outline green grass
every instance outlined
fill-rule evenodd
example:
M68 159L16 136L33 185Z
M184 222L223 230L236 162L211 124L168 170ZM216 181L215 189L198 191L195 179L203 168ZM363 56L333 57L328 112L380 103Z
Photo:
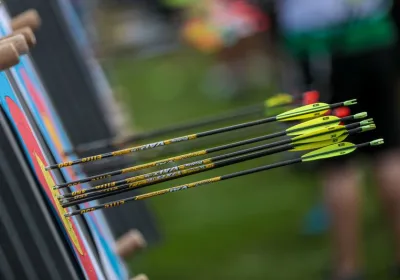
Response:
M294 168L284 168L219 183L205 187L151 199L149 203L157 214L161 229L165 235L165 243L150 249L129 262L134 273L144 272L153 280L253 279L277 279L321 279L322 271L329 268L329 241L327 236L307 237L300 234L302 220L309 209L319 199L320 191L317 178L309 172L294 172ZM124 99L132 109L132 115L135 125L143 130L158 128L186 120L192 120L262 100L266 95L263 90L254 91L240 102L218 102L208 99L200 90L199 86L210 63L210 59L188 51L177 54L144 60L121 59L116 62L117 77L127 90ZM388 237L376 203L373 188L368 188L365 193L364 232L365 255L370 279L386 279L384 269L391 264ZM250 162L160 185L150 190L161 188L229 172L260 165L268 161L264 159Z

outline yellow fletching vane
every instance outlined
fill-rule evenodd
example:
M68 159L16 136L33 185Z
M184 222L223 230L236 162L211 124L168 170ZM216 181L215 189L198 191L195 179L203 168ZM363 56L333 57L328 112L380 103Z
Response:
M292 142L297 144L306 143L329 140L329 139L336 138L348 132L345 126L341 125L337 125L335 126L331 126L323 128L304 134L297 136L292 139Z
M277 121L288 121L305 119L314 118L321 116L322 116L327 112L329 111L330 107L330 105L325 103L313 103L315 104L311 104L303 106L287 111L276 116Z
M357 149L357 146L352 143L348 142L343 142L339 143L324 147L306 154L301 157L303 162L331 158L333 157L345 155L350 153Z
M293 103L293 97L290 95L285 93L282 93L278 94L265 100L264 104L266 108L274 107L282 105L288 105Z
M321 128L340 124L340 118L339 118L335 116L325 116L303 122L297 125L293 126L286 130L287 134L287 135L292 136L299 135L312 132L321 129Z
M348 134L344 135L342 135L338 137L323 141L320 141L312 143L307 143L296 146L294 149L290 150L291 151L295 152L296 151L300 151L316 149L324 147L337 143L339 143L345 140L348 136Z

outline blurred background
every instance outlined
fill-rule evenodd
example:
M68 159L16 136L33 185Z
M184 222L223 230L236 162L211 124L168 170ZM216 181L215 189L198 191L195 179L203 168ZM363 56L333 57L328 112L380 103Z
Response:
M272 95L282 92L298 95L309 89L299 82L301 74L292 61L287 57L277 41L273 25L276 12L269 1L169 0L73 0L73 4L91 39L92 46L112 85L114 96L123 113L122 134L138 133L199 119L261 102ZM163 236L160 241L141 254L129 259L129 267L136 272L144 272L152 279L320 279L330 267L330 243L327 231L329 220L321 203L321 190L318 175L313 172L313 165L302 165L274 170L215 184L211 186L148 200ZM367 185L362 194L364 199L362 221L366 274L372 279L387 279L384 274L392 262L388 234L381 217L373 186ZM284 129L282 125L266 125L257 128L196 141L180 150L171 149L172 153L193 150L197 147L208 147L264 133ZM283 156L273 156L158 185L150 191L240 170L280 160Z

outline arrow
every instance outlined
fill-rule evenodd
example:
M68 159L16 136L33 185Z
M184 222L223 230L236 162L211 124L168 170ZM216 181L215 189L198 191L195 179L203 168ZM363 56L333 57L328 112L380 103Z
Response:
M239 151L230 155L228 159L220 160L216 162L208 161L205 164L185 170L180 170L155 177L150 178L136 182L123 184L103 189L100 188L90 193L86 192L74 196L73 200L63 201L62 207L67 207L92 200L110 196L131 190L141 188L174 179L179 178L213 169L219 168L238 163L289 150L296 150L314 149L342 141L349 135L375 129L375 125L373 124L349 130L344 126L336 126L324 128L308 134L299 136L294 138L267 144L261 146ZM359 125L359 123L346 126L349 127ZM237 155L244 155L230 159L229 158ZM262 152L250 153L259 150ZM295 148L299 146L299 149Z
M80 215L97 210L111 208L121 206L128 202L146 199L157 196L180 191L192 188L239 177L277 168L300 163L319 160L327 159L335 157L342 156L349 154L360 148L382 145L385 141L382 139L378 139L373 141L360 144L355 144L348 142L337 143L308 153L298 158L267 165L242 171L195 182L148 193L135 196L128 198L97 205L94 207L71 211L65 214L66 218L71 216Z
M215 129L165 140L116 151L78 159L73 161L69 161L51 165L46 167L46 170L57 169L63 168L69 166L91 162L105 159L106 158L121 156L141 151L153 149L159 147L193 140L230 131L232 131L248 127L274 122L278 122L300 120L319 117L323 115L331 109L344 106L348 106L357 104L357 100L353 99L348 101L333 104L319 103L315 103L290 110L276 116L250 122Z
M128 145L134 143L148 139L164 136L170 133L182 132L191 129L195 129L209 125L215 125L224 122L238 119L254 115L268 114L270 108L282 107L288 105L299 104L302 98L295 99L289 94L282 93L270 97L260 104L253 105L221 115L193 122L176 125L148 132L125 137L124 139L103 139L79 145L74 150L64 152L66 155L70 155L74 153L82 153L107 148L115 148Z
M325 116L298 124L283 131L258 137L245 140L224 145L210 148L168 158L148 163L122 169L96 175L82 179L60 184L53 187L56 189L68 187L82 183L104 179L119 175L159 166L169 163L204 155L229 149L266 140L284 136L292 136L301 134L303 132L309 132L315 129L341 123L342 122L361 119L367 117L367 112L363 112L357 114L341 118L334 116ZM368 124L366 122L362 125Z
M153 149L155 148L172 144L180 143L209 136L223 133L249 127L274 122L279 122L301 120L318 117L323 115L331 109L344 106L348 106L357 104L356 99L333 104L320 103L316 103L299 107L280 114L276 116L226 127L216 129L165 140L138 146L106 153L83 158L72 161L64 162L48 166L45 170L59 169L70 166L80 164L101 160L107 158L125 155L136 152Z

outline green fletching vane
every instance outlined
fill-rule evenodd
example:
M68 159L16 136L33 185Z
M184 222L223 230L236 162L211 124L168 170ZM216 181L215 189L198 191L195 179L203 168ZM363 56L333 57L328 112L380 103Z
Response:
M334 125L336 126L331 126L319 129L306 134L304 134L297 136L292 139L292 142L298 144L315 142L328 140L332 138L336 138L348 132L345 126L341 125Z
M296 146L294 149L288 151L293 151L293 152L297 151L301 151L308 150L316 149L324 147L337 143L339 143L345 140L348 136L348 134L344 135L342 135L336 138L333 138L328 140L315 142L313 143L309 143L297 145Z
M277 121L289 121L306 119L315 118L321 116L322 116L327 112L329 111L330 107L330 105L325 103L316 103L312 104L303 106L287 111L276 116Z
M281 93L276 95L265 100L264 104L265 106L265 108L269 108L284 105L288 105L293 103L293 97L290 95L285 93Z
M308 153L302 156L301 158L303 162L330 158L340 156L342 156L350 153L357 149L357 146L352 143L348 142L341 142L343 143L339 143L324 147L314 151Z
M340 118L339 118L335 116L324 116L318 118L307 121L304 122L297 125L293 126L286 130L287 134L287 135L292 136L299 135L312 132L321 129L321 128L330 126L337 125L340 123Z

